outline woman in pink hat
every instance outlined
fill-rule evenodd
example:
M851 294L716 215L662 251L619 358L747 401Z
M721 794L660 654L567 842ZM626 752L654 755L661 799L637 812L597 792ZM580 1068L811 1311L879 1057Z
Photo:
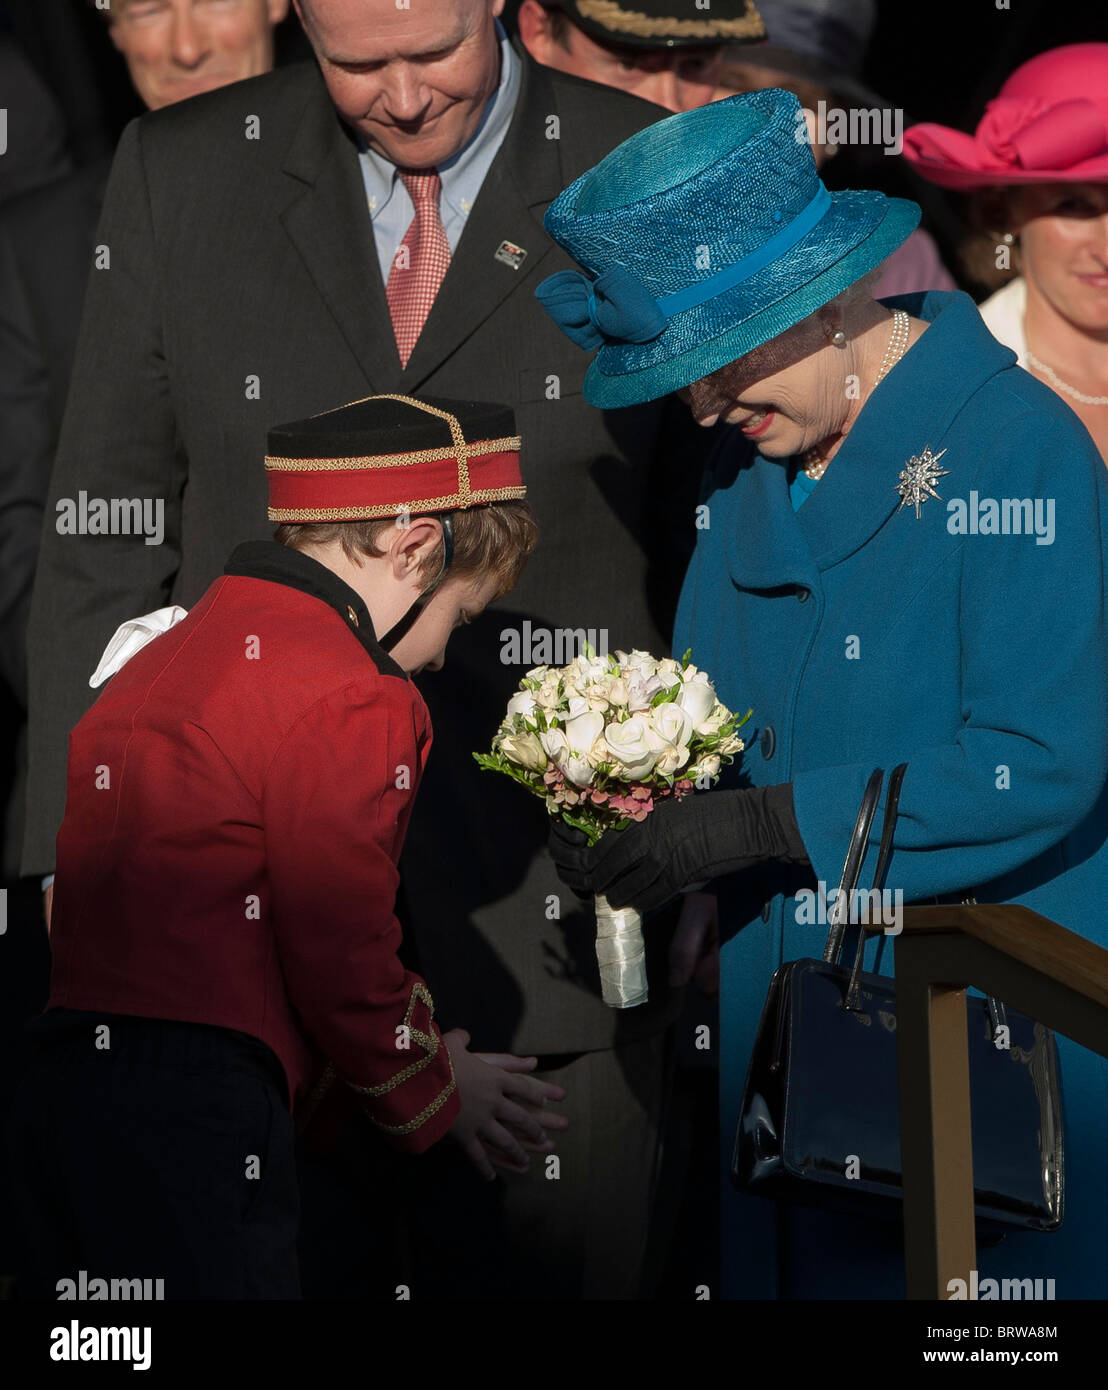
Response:
M972 135L933 124L919 124L904 132L904 155L923 177L947 188L974 191L970 218L976 232L968 255L970 273L1000 287L979 308L993 335L1017 353L1020 364L1057 392L1079 417L1108 463L1108 42L1059 47L1027 61L1008 78Z

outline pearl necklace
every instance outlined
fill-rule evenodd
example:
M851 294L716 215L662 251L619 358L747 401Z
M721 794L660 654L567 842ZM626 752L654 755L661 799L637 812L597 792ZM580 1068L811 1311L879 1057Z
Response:
M875 388L904 354L907 348L910 335L910 318L907 312L901 309L893 311L893 326L888 346L874 384ZM830 461L818 459L818 446L812 446L802 457L802 470L806 477L814 481L821 479Z
M1051 368L1032 354L1029 348L1025 348L1025 355L1028 362L1038 371L1047 378L1055 389L1064 393L1081 403L1094 406L1103 406L1108 405L1108 396L1099 396L1089 395L1061 380Z

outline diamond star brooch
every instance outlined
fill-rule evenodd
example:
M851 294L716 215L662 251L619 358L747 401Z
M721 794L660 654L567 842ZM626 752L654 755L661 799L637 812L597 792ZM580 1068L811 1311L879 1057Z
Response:
M938 467L938 461L947 453L946 448L937 455L933 455L928 445L919 456L913 455L900 473L896 489L901 497L900 509L910 503L914 505L916 518L919 519L921 505L929 497L942 500L933 485L939 477L948 475L949 471Z

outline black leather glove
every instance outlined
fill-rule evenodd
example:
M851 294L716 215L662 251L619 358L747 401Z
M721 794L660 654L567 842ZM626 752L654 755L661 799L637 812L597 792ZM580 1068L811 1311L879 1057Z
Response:
M771 787L707 792L660 804L642 821L608 831L593 848L583 834L556 818L551 828L550 851L562 880L583 898L602 893L614 907L632 906L641 911L657 908L688 886L768 860L807 864L809 860L795 820L791 783Z

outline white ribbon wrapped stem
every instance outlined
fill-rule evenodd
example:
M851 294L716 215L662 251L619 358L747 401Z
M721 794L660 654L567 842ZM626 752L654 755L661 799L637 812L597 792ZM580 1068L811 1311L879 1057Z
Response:
M604 1002L613 1008L630 1008L648 1002L648 989L641 915L633 908L614 909L601 893L595 899L597 927L596 947Z

